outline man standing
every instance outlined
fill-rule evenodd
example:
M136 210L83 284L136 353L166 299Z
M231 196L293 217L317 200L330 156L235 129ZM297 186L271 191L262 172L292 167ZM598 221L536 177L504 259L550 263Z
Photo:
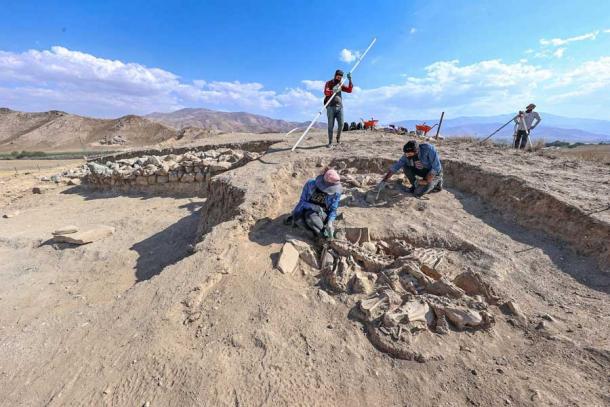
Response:
M520 112L514 120L515 124L516 122L517 130L514 145L514 149L524 149L527 144L530 132L540 123L541 119L540 115L533 110L536 108L536 104L529 104L526 108L525 112ZM536 121L534 124L534 119Z
M409 192L413 193L416 197L420 197L432 191L440 191L442 188L442 182L443 176L442 171L442 167L439 156L433 145L426 143L419 144L416 140L412 140L403 145L403 151L404 155L391 167L378 186L379 189L384 188L385 182L394 174L402 168L411 185ZM421 177L420 181L415 177Z
M336 135L337 144L340 144L340 138L343 127L343 121L344 121L342 105L342 90L348 93L352 93L353 86L350 72L347 76L349 82L348 86L341 86L340 84L343 77L343 70L336 70L334 78L326 82L324 90L324 105L334 93L335 95L327 107L328 131L328 143L327 147L332 147L333 139L333 130L335 119L337 122L337 137Z

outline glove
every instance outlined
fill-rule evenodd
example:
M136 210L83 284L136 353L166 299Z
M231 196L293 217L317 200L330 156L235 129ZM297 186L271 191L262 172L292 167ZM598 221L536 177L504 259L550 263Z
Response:
M351 76L351 72L348 72L347 74L347 78L350 82L352 78Z
M326 224L325 229L325 234L328 239L331 240L334 238L334 228L333 223L334 222L330 221Z
M333 87L333 93L337 93L341 91L341 86L339 85L337 85Z

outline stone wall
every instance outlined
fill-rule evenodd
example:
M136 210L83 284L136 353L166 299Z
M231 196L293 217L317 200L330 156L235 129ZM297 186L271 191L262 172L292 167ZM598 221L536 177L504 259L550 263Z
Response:
M128 191L138 191L161 192L165 190L178 193L182 192L199 194L196 190L203 191L205 186L214 175L239 167L259 157L260 153L226 148L219 148L202 151L190 150L180 154L171 153L166 155L142 155L141 151L138 157L118 158L113 161L109 160L104 163L91 161L83 169L83 178L87 185L103 189L118 189Z
M182 155L186 153L198 153L212 150L225 149L240 150L263 154L273 144L277 143L280 140L257 140L255 141L239 143L212 144L193 147L186 147L159 149L153 149L130 151L123 152L94 157L89 157L88 161L103 164L109 162L114 162L125 159L137 158L144 156L166 156L171 154L176 155Z

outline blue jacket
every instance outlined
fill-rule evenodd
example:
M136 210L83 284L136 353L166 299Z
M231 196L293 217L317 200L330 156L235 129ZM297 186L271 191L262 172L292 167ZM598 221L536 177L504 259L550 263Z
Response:
M317 212L318 206L309 202L316 188L316 183L315 179L310 179L304 185L300 199L293 211L292 214L294 218L301 216L306 209L311 209ZM341 192L329 195L327 194L325 198L326 207L328 208L327 215L327 222L334 221L337 215L337 210L340 202Z
M440 174L442 171L442 167L439 156L434 146L430 144L424 143L419 145L419 149L418 156L424 168L428 169L436 175ZM397 162L393 164L390 170L392 173L396 173L402 168L406 166L415 167L414 160L403 155Z

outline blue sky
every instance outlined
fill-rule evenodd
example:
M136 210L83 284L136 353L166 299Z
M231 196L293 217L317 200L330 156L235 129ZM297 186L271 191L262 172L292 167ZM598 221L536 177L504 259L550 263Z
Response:
M533 100L542 111L568 116L610 119L610 1L377 1L327 2L319 1L51 1L3 0L0 10L0 106L29 111L56 109L100 117L174 110L184 107L202 107L231 111L247 111L284 119L307 120L319 109L322 98L322 82L330 78L337 67L348 71L358 50L363 50L375 35L378 42L354 74L355 92L344 97L347 119L374 116L386 121L435 117L444 109L449 117L498 114L515 111Z

